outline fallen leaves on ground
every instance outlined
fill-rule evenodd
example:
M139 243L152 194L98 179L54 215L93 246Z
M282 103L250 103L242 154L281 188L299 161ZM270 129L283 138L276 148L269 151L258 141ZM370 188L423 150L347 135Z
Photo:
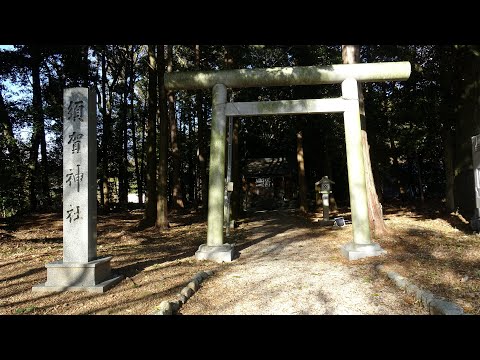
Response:
M0 232L0 314L151 314L157 305L164 300L171 300L197 271L221 269L225 265L208 262L197 262L193 256L199 245L206 242L206 219L196 213L170 214L170 220L173 226L166 230L159 230L153 227L138 231L138 224L142 217L142 211L136 211L99 215L97 229L97 256L112 256L112 271L125 277L118 285L100 295L84 292L38 293L31 290L34 285L45 282L46 278L45 264L62 258L62 223L61 214L34 214L17 219L15 224L2 225ZM480 314L480 236L473 233L459 215L446 213L436 210L396 206L384 208L384 215L390 232L388 236L375 240L387 251L386 255L349 262L339 255L331 259L349 266L383 264L414 282L419 286L462 306L467 313ZM250 219L244 218L232 232L229 241L243 248L262 240L261 226L256 237L245 238L242 228ZM325 237L331 237L331 246L337 247L349 239L344 236L338 236L343 230L325 232ZM334 214L348 218L350 214L345 210ZM405 296L405 301L414 303L409 297ZM381 276L373 272L368 276ZM318 218L317 214L310 219Z

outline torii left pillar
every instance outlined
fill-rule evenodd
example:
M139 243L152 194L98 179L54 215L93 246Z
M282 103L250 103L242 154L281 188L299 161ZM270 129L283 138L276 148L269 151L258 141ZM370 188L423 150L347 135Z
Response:
M234 249L232 245L227 243L223 243L224 236L223 232L224 214L223 210L225 186L225 152L226 130L226 122L225 107L227 100L227 89L225 85L221 84L216 84L213 88L211 137L210 152L209 186L207 243L201 245L195 254L196 260L211 260L217 262L231 262L234 256Z
M86 88L70 88L64 90L63 145L63 259L46 264L47 272L47 282L32 287L32 291L54 292L72 290L83 290L91 292L103 292L121 280L122 276L111 276L110 257L97 258L96 246L97 234L96 228L97 222L97 177L96 109L95 92Z

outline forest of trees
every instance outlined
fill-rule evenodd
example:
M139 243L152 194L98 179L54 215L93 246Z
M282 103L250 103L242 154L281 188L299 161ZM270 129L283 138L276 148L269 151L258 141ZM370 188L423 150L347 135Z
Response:
M448 211L460 211L468 220L473 214L474 196L470 137L480 133L480 46L454 45L362 45L350 60L341 45L237 45L110 45L60 46L16 45L0 49L0 216L7 217L27 212L60 210L62 202L62 109L64 88L80 86L93 88L97 95L98 185L99 211L107 212L128 207L128 194L137 194L141 203L145 203L145 225L168 226L168 213L173 210L206 208L208 179L211 103L211 91L190 91L166 92L162 85L165 72L337 64L355 62L411 61L412 73L408 81L363 84L366 132L365 148L370 150L371 173L378 201L385 202L395 198L423 203L429 199L443 199ZM234 218L242 208L241 180L242 168L250 158L285 158L294 163L302 160L302 167L295 167L295 192L299 206L305 211L313 210L309 204L315 199L314 184L324 175L335 181L334 196L338 204L349 205L343 120L341 114L277 116L244 119L234 118L232 178L235 184L232 200ZM237 101L278 100L337 97L341 94L340 85L232 89L228 94Z

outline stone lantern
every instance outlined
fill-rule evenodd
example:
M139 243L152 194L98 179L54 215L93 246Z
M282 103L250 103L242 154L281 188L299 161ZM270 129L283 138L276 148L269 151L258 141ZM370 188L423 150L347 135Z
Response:
M328 176L323 176L322 179L316 182L315 185L317 204L319 203L320 195L321 194L322 201L323 207L323 221L329 221L329 194L332 193L332 184L335 184L335 182L329 179Z

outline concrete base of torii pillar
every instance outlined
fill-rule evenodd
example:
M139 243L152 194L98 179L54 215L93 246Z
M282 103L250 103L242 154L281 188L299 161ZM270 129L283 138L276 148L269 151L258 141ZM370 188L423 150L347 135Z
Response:
M226 262L230 262L234 259L235 255L235 250L233 245L226 243L219 246L209 246L206 244L202 244L199 248L195 254L195 258L198 260L207 260L214 261L219 263Z
M355 260L367 257L378 256L386 253L386 251L381 248L379 244L375 243L367 244L357 244L352 242L346 244L342 246L341 251L342 255L349 260Z

